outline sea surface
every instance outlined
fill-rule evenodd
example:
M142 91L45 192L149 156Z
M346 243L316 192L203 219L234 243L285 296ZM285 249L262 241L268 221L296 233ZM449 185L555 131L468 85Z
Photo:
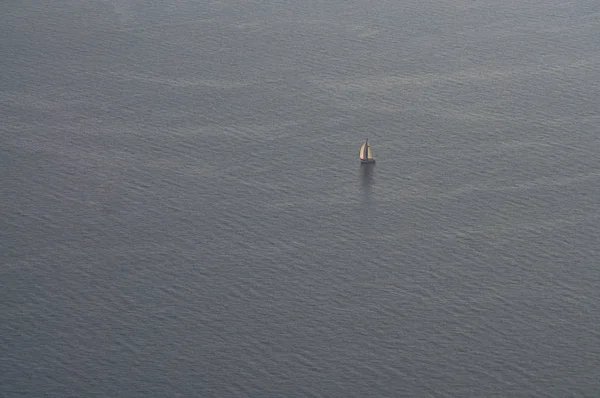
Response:
M597 0L244 0L61 0L0 2L0 397L600 397L600 6ZM376 166L360 167L357 148L368 137L377 160Z

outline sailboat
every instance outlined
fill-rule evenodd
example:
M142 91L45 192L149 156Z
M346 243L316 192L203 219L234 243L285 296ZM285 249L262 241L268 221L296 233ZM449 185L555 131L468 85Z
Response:
M361 146L359 151L359 155L361 163L362 164L373 164L375 163L375 159L372 152L371 146L367 139Z

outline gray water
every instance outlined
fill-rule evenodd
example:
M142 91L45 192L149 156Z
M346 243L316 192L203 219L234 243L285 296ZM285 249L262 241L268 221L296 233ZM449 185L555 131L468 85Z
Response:
M0 395L4 397L292 396L521 397L600 397L600 7L596 1L395 0L265 1L7 0L0 2L0 190ZM363 139L370 138L377 161L375 167L359 167L357 151Z

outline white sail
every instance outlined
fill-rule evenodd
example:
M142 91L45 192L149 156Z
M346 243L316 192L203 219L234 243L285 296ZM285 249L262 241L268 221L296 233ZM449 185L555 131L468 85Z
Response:
M366 160L365 157L365 148L366 142L362 144L359 151L360 160ZM369 152L368 150L367 152Z
M368 144L367 149L367 159L369 160L373 159L373 155L370 144Z

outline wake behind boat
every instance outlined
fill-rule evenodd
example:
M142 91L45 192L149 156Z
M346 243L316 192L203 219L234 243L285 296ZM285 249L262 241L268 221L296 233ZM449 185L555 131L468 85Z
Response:
M361 146L359 151L359 155L361 163L362 164L374 164L375 162L370 144L367 139Z

